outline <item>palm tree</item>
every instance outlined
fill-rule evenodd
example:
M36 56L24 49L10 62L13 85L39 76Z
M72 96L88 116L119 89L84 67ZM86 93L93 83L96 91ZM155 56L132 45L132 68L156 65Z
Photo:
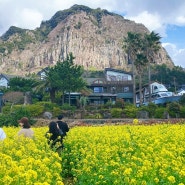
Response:
M151 82L151 64L154 63L155 63L154 58L154 56L157 56L157 53L161 47L160 44L161 43L160 40L161 38L158 33L156 33L152 31L150 34L145 34L144 37L145 46L144 44L145 49L143 50L145 50L145 54L147 58L148 62L148 73L149 89L149 102L151 102L151 90L150 86Z
M139 53L141 54L137 54L137 59L136 57L135 65L139 78L139 91L140 103L139 101L141 107L142 103L142 76L144 68L146 65L148 61L145 55L142 54L144 53Z
M54 72L54 68L48 68L47 72L46 70L46 75L44 79L43 80L39 80L38 83L37 88L36 86L35 91L36 93L40 93L42 94L46 92L49 92L50 96L51 103L52 102L56 101L55 100L55 94L59 89L57 85L55 83L56 80L54 79L57 79L56 75L58 75Z
M123 43L124 41L123 45L123 49L126 51L128 58L128 63L133 65L132 66L133 80L133 101L134 105L136 104L135 91L136 87L135 82L135 65L134 65L137 55L139 52L141 44L141 34L137 33L128 32L127 35L128 36L124 38Z

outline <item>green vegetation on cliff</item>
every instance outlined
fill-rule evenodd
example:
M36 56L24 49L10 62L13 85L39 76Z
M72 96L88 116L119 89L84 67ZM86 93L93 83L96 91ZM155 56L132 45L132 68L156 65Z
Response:
M86 14L94 16L97 22L96 24L100 27L102 16L105 15L116 15L116 14L108 12L107 10L101 10L100 8L96 9L92 9L86 6L80 5L75 5L70 8L62 11L58 11L51 19L46 21L42 21L40 27L34 30L22 29L15 26L11 26L7 32L1 37L0 38L0 53L11 53L13 49L24 50L28 44L33 43L40 41L41 42L48 39L47 38L47 37L51 30L55 28L60 22L64 20L69 16L77 13L82 11L88 13ZM77 29L80 29L81 25L80 21L76 26Z

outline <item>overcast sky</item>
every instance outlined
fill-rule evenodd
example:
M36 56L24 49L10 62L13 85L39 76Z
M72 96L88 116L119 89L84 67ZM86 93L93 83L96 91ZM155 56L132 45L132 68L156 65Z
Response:
M85 5L91 8L99 8L107 10L121 15L128 19L133 20L138 23L143 23L150 31L154 31L160 34L162 44L166 49L173 61L176 66L181 66L185 68L185 4L185 0L95 0L91 1L87 0L45 0L0 0L0 36L8 30L10 26L16 26L21 28L30 29L34 29L40 26L41 21L45 20L49 20L57 11L67 9L76 4L81 5Z

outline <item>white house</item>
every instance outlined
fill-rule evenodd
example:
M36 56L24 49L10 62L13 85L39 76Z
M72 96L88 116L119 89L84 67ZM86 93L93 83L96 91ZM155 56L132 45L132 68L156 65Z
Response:
M9 77L6 75L1 73L0 76L0 87L3 88L7 88L8 87Z
M185 90L183 89L182 89L178 91L178 95L182 95L185 94Z
M3 74L1 72L0 77L0 88L8 88L8 85L10 78L16 77L15 76Z
M43 69L36 74L40 77L41 80L44 80L46 76L46 73L48 69L48 67L47 67Z

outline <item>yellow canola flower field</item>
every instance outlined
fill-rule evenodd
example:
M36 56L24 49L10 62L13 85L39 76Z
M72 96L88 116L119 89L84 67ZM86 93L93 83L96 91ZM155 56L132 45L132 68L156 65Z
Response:
M61 174L65 177L73 177L74 180L73 185L150 185L185 185L185 124L175 124L177 125L168 124L148 126L134 124L132 125L122 125L78 127L72 127L64 141L65 148L60 156L55 152L50 149L44 136L48 128L44 127L38 128L32 128L36 134L34 139L17 138L17 133L20 128L8 127L4 127L7 137L4 141L0 141L0 185L63 185Z
M20 128L10 127L5 127L3 128L7 135L7 137L4 141L0 141L0 185L63 185L62 179L60 174L62 173L61 158L58 154L50 149L47 143L45 136L47 129L46 127L38 128L32 128L35 133L35 139L30 139L21 137L17 138L17 133Z
M62 163L63 173L67 176L74 176L74 185L156 185L185 185L185 125L181 124L171 125L173 124L162 124L160 125L147 126L141 125L125 125L107 126L75 127L71 129L65 140L65 148L62 154Z

